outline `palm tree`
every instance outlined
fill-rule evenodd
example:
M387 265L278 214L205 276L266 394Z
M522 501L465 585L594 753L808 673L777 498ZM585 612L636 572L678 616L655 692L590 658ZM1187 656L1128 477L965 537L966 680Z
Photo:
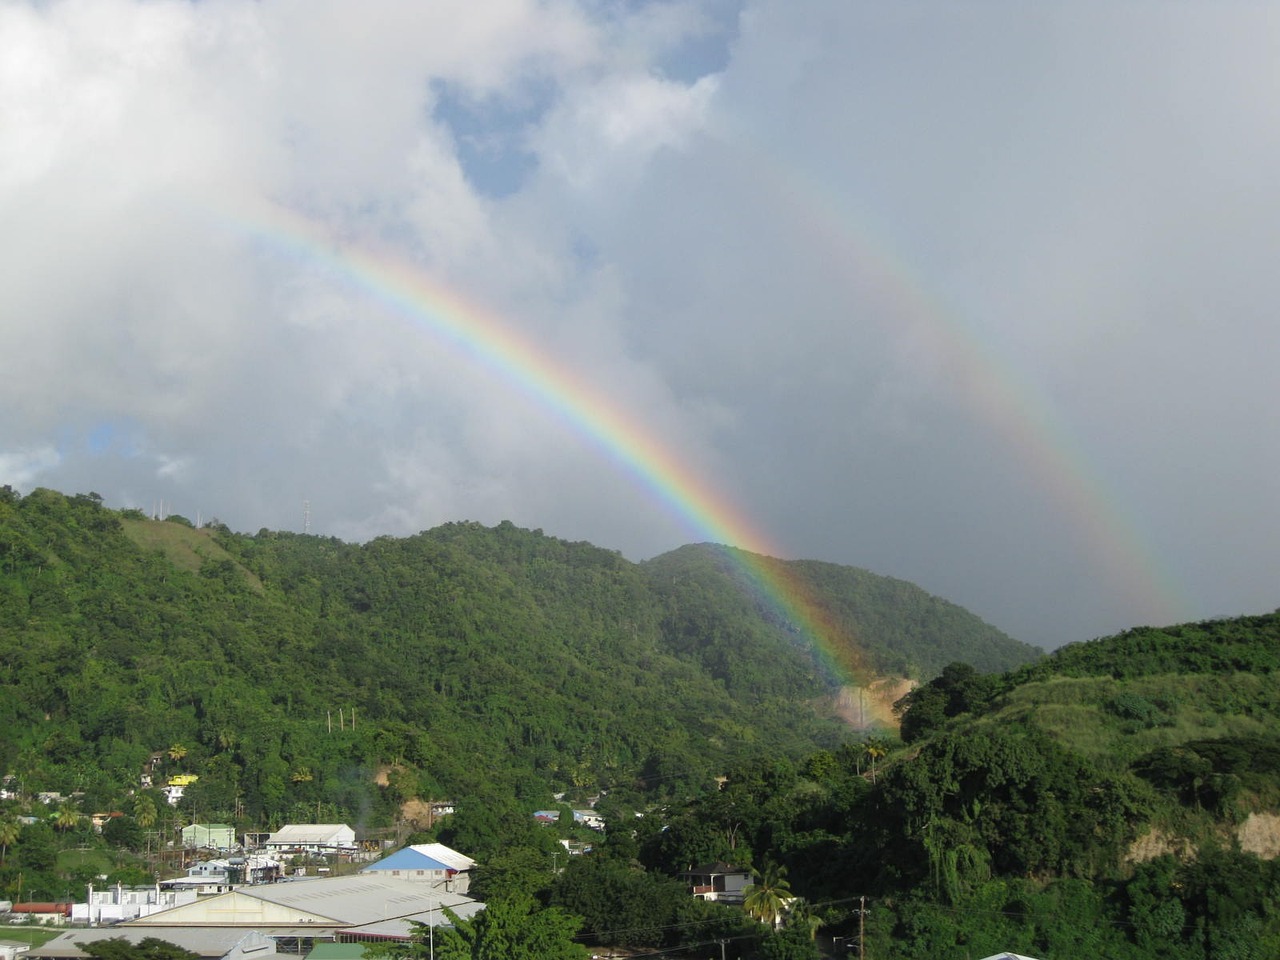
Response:
M171 762L178 764L187 754L187 749L183 744L176 742L168 748L168 756Z
M54 824L55 828L62 832L69 831L78 825L81 819L81 815L71 803L66 803L60 806L55 817Z
M807 930L811 940L816 939L816 932L825 923L806 900L798 898L791 902L786 912L786 920L788 928L794 927Z
M0 866L3 866L7 858L7 849L18 840L21 830L21 826L17 821L11 818L0 819Z
M139 825L145 829L149 829L155 825L158 815L155 803L151 796L144 794L139 794L134 800L134 816Z
M744 898L743 905L748 914L759 921L776 927L791 898L789 883L786 879L787 868L772 861L768 861L762 871L753 871L754 881L743 890Z
M873 785L876 781L876 762L888 754L888 747L884 740L877 738L869 738L864 745L864 753L868 758L870 762L872 779Z

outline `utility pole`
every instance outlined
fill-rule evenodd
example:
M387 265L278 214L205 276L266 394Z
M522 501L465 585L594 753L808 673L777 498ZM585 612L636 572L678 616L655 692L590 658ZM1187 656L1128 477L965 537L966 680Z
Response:
M865 896L859 896L859 960L865 960Z

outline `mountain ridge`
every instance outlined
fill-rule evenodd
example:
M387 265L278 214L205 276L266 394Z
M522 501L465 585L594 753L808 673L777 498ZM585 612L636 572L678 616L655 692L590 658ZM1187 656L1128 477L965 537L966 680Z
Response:
M330 803L334 815L360 807L387 818L405 798L484 793L534 797L556 790L598 788L679 791L746 755L800 756L851 736L836 710L841 685L779 625L767 622L723 572L696 569L699 550L636 565L614 551L501 524L450 523L404 538L380 537L362 544L284 532L235 533L220 524L198 531L185 519L150 520L137 511L110 510L97 496L37 489L24 496L0 490L0 715L13 733L0 748L0 763L51 787L80 781L106 804L135 779L147 757L179 743L186 768L202 773L191 802L208 814L241 809L261 820ZM388 763L401 772L396 783L374 788L370 771ZM1010 640L1009 665L1032 658L1031 649ZM361 724L334 731L331 718L355 714Z

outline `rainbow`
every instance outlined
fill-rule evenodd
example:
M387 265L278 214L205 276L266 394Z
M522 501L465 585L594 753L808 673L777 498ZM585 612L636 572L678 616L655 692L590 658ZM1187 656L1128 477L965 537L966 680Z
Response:
M994 431L1021 461L1025 474L1073 521L1081 543L1098 568L1096 579L1117 586L1131 606L1152 625L1192 619L1195 611L1186 589L1148 545L1074 437L1054 415L1044 391L1024 376L973 318L941 302L901 259L886 254L893 244L872 240L869 232L850 229L851 218L840 214L840 204L815 181L801 176L753 144L737 138L732 141L739 170L750 177L757 197L771 199L773 213L813 241L808 247L829 261L830 274L855 287L860 298L875 297L879 309L864 312L863 319L893 327L893 334L908 333L932 355L942 359L940 374L952 378L954 391L973 417Z
M775 556L779 552L745 515L693 471L640 420L522 335L493 312L432 278L416 265L395 254L355 244L340 243L319 224L282 205L261 201L241 201L233 218L223 207L216 219L236 230L328 269L389 310L411 321L415 329L484 364L500 381L518 388L607 454L696 535L733 548L723 551L760 599L811 648L834 680L859 686L869 673L848 644L839 642L845 631L831 619L808 587ZM863 702L874 723L897 726L889 705L872 696Z

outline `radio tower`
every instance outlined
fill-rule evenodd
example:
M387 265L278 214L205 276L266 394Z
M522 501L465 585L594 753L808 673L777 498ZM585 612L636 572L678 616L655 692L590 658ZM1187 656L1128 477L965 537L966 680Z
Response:
M309 500L303 500L304 522L304 535L309 535L310 531L310 507Z

